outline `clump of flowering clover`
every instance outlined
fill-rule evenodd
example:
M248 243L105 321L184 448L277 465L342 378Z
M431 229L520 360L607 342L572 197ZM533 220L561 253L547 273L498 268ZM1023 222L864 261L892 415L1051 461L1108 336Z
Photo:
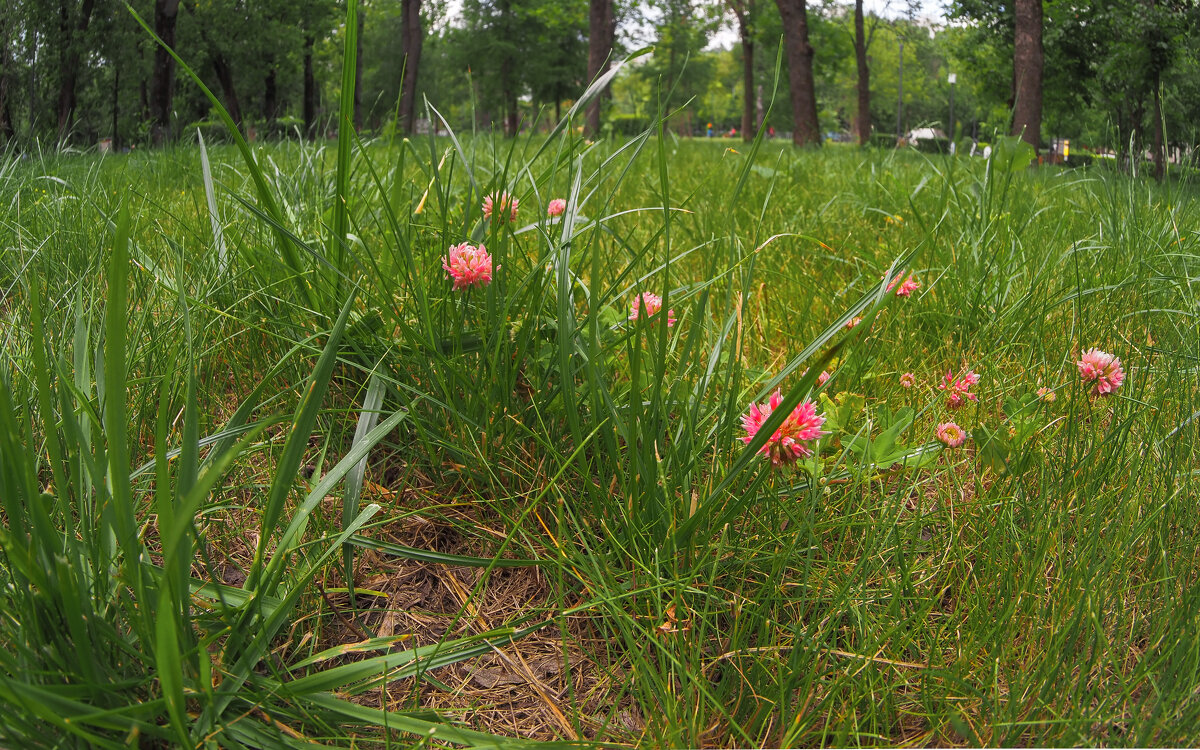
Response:
M485 218L492 219L494 212L498 221L505 220L505 212L509 214L508 219L514 223L517 218L519 200L505 191L498 194L487 195L483 200L482 209Z
M937 439L949 448L955 448L961 446L966 438L965 432L955 422L939 423L936 432Z
M1081 359L1077 363L1079 373L1085 382L1094 382L1093 395L1100 396L1110 395L1123 384L1125 375L1119 358L1093 347L1081 355Z
M813 445L822 435L829 434L820 429L825 421L825 415L817 414L815 402L806 400L796 406L758 452L769 459L774 466L790 465L813 454ZM742 418L742 424L748 435L740 438L743 443L749 444L782 401L781 393L777 390L765 404L752 403L749 410Z
M915 291L921 287L920 282L916 280L912 274L910 274L901 283L901 277L897 276L892 279L888 285L886 291L890 292L894 289L897 296L904 297L908 297Z
M979 382L980 376L970 369L966 369L957 377L950 371L944 376L943 381L939 386L939 390L945 391L948 396L948 407L957 408L961 406L965 399L972 401L978 401L977 394L970 393L970 388Z
M642 292L637 295L632 304L629 320L638 320L642 318L649 318L657 314L662 308L662 298L652 293ZM672 327L676 321L673 309L668 309L667 314L667 326Z
M562 215L565 211L566 207L566 202L564 199L558 198L550 201L547 211L548 216L555 217Z
M458 290L474 286L485 286L491 282L493 271L493 260L484 245L473 246L466 242L449 248L447 257L443 262L443 267L453 281L453 289Z

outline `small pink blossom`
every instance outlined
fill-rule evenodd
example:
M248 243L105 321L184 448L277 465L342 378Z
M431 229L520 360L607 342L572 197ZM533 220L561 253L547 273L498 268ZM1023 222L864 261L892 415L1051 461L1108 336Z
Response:
M956 378L952 372L948 371L938 389L948 393L948 405L952 408L958 408L963 404L964 398L973 401L978 401L978 395L969 392L970 388L979 382L979 375L970 369L966 369Z
M914 373L908 372L901 375L900 380L900 385L904 388L908 389L913 388L916 384L916 379Z
M502 193L485 196L483 200L482 208L485 218L492 218L494 210L497 214L498 220L503 221L505 210L510 213L509 220L515 222L517 218L519 200L506 192L500 192Z
M896 288L896 295L902 297L908 297L915 291L921 287L920 282L916 281L913 275L909 274L907 278L901 283L901 276L894 277L887 286L887 291L889 292ZM896 287L899 282L899 288Z
M845 325L845 329L850 330L854 328L862 322L862 316L857 316L848 321Z
M459 245L449 247L448 256L443 262L443 267L453 280L453 289L457 290L473 286L485 286L491 282L493 269L492 258L483 244L476 247L465 242Z
M1038 398L1048 403L1052 403L1055 402L1057 397L1055 391L1048 387L1042 387L1038 389L1037 394Z
M776 466L792 464L799 459L811 456L813 452L810 444L826 433L821 430L825 417L816 413L816 405L810 400L806 400L798 405L760 449L759 454L770 459L771 463ZM748 445L782 400L781 392L777 390L765 405L751 404L749 412L742 417L742 425L748 434L740 439Z
M643 302L644 304L645 317L649 318L659 312L662 308L662 300L660 296L648 292L644 292L637 295L632 304L629 320L638 320L640 317L640 307ZM677 320L674 316L673 309L667 311L668 320L667 323L668 327L672 327Z
M1080 374L1085 382L1094 382L1093 395L1100 396L1109 395L1122 385L1125 376L1120 359L1111 354L1092 348L1082 354L1077 364Z
M948 447L953 448L961 446L964 442L966 438L965 432L955 422L939 423L936 432L937 439Z
M818 377L818 384L821 388L827 383L831 376L827 371L822 371Z
M548 216L555 217L562 215L566 208L566 200L559 198L550 201L547 211Z

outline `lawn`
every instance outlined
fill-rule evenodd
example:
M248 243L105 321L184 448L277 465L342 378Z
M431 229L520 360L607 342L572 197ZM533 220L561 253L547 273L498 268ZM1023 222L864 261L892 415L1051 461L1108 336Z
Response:
M770 139L754 145L657 136L592 143L569 131L507 140L472 134L320 144L192 145L120 155L52 155L0 162L0 317L3 340L0 416L0 743L12 746L522 745L528 740L656 746L1195 744L1200 741L1200 533L1196 520L1200 402L1200 201L1187 181L1158 184L1104 170L1027 169L1028 155L1008 141L985 159L836 146L804 151Z

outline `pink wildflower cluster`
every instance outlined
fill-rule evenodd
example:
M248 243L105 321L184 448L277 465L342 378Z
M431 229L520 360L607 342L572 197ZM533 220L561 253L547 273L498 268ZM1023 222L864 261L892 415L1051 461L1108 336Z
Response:
M453 281L453 289L457 290L473 286L485 286L491 282L493 270L492 258L483 245L473 246L465 242L459 245L449 247L448 256L443 262L443 266Z
M1085 382L1094 382L1093 395L1100 396L1110 395L1123 384L1125 375L1119 358L1093 347L1081 355L1081 359L1077 363L1079 373Z
M856 316L848 321L845 325L845 330L851 330L856 327L862 322L863 318L860 316Z
M565 211L566 207L566 200L559 198L550 201L548 205L547 212L548 216L555 217L562 215Z
M957 378L951 371L947 371L942 384L939 385L939 390L945 391L948 395L948 405L952 408L959 408L963 403L964 398L973 401L979 400L977 394L970 393L970 388L979 382L980 378L978 374L969 369L965 369Z
M482 205L482 210L485 218L492 218L495 211L497 220L504 221L506 210L509 214L509 220L515 222L517 218L519 200L505 191L501 193L485 196Z
M814 402L806 399L794 409L760 449L759 454L770 459L774 466L789 465L814 453L811 444L825 434L820 428L825 421L824 415L817 414ZM765 404L751 404L749 412L742 417L742 425L748 434L740 439L748 445L783 399L778 389Z
M960 446L964 443L966 436L962 428L953 422L947 422L938 424L936 432L937 439L948 447L955 448Z
M648 318L658 313L662 308L662 298L652 293L642 292L637 295L632 304L629 320L637 320L643 317ZM675 324L676 320L672 309L667 311L667 324L670 328Z
M894 277L889 283L886 291L890 292L895 288L896 295L902 297L908 297L915 291L921 287L920 282L916 281L913 275L909 273L908 277L901 282L901 276Z
M916 384L916 378L914 374L910 372L902 374L899 381L901 386L906 389L912 389Z

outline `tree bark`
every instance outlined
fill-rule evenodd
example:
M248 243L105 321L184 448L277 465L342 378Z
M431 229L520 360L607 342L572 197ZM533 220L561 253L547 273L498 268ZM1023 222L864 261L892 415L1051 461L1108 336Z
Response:
M78 17L73 24L70 11L74 0L60 0L60 65L57 132L59 143L64 142L70 131L77 100L77 86L81 55L82 36L86 33L94 7L94 0L84 0Z
M153 71L151 81L150 102L152 121L152 140L157 145L161 145L170 136L171 118L173 104L174 60L162 46L158 44L155 48ZM173 48L175 44L175 32L180 0L155 0L155 33L164 44Z
M1014 110L1012 135L1019 135L1036 149L1039 149L1042 112L1042 87L1044 56L1042 38L1043 16L1042 0L1015 0L1014 57Z
M365 22L366 9L360 6L356 14L357 20L356 51L355 73L353 99L353 124L355 131L361 130L363 121L362 102L363 41L363 33Z
M745 142L751 142L757 129L757 114L754 81L754 56L755 48L749 16L752 11L751 7L735 2L733 9L738 22L739 34L742 50L743 72L743 94L742 135Z
M611 65L611 59L615 38L615 14L613 0L590 0L589 23L589 45L587 74L589 83L594 81L608 71ZM589 103L586 110L586 130L593 138L600 133L600 121L602 93Z
M1153 151L1154 176L1157 181L1161 182L1165 176L1165 139L1161 90L1161 75L1155 76L1153 99L1154 132Z
M223 92L228 111L235 124L241 129L243 120L239 101L234 83L232 66L222 53L216 53L213 59L213 67Z
M313 51L315 39L311 33L305 36L303 59L303 99L302 106L305 135L310 138L314 137L314 132L316 116L316 88L313 61Z
M814 50L809 41L807 18L807 0L775 0L782 18L788 64L789 87L794 118L793 141L795 145L819 145L821 141L815 96L813 69Z
M854 42L856 59L857 75L857 108L855 126L856 135L860 146L866 146L869 140L871 128L870 107L870 92L869 71L867 55L867 43L864 28L863 0L855 0L855 14L854 18L855 34Z
M278 112L278 101L277 68L272 63L265 78L264 85L263 108L262 116L265 123L270 124L277 118Z
M410 135L414 132L416 106L415 104L419 67L423 42L423 29L421 23L421 0L402 0L402 34L403 56L402 60L403 76L400 106L400 119L403 132Z
M7 19L4 14L0 14L0 143L8 143L14 137L15 131L14 124L12 120L10 102L10 75L11 59L9 51L9 43Z

